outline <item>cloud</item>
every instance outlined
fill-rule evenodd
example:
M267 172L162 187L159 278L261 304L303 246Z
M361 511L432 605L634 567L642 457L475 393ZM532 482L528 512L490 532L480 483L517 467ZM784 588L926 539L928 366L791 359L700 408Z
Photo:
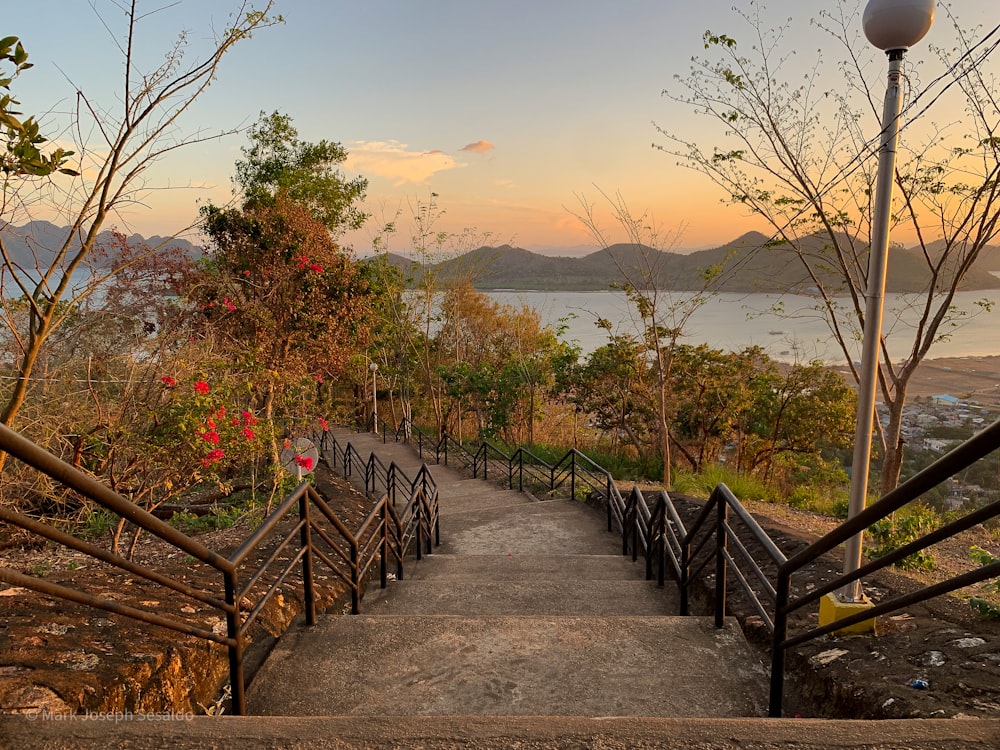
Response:
M345 163L345 168L353 172L369 176L377 176L392 180L396 187L409 182L423 184L435 173L463 167L464 165L440 150L424 151L410 151L408 145L395 141L379 141L373 142L355 141L347 145L348 157Z
M495 149L495 146L487 140L481 140L469 144L460 149L462 151L467 151L477 153L483 153Z

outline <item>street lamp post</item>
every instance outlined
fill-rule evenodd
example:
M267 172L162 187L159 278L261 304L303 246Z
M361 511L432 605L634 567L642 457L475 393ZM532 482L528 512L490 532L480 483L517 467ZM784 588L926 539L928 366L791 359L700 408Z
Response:
M885 94L869 263L856 426L848 517L852 518L865 509L870 460L887 263L890 213L901 105L900 86L900 68L905 51L925 36L934 20L935 0L869 0L863 15L863 29L869 41L887 54L889 63L887 90ZM844 572L851 573L860 568L862 555L862 532L846 542ZM846 585L839 595L842 601L852 603L864 602L860 580Z
M372 375L372 389L373 415L374 433L378 435L378 416L377 393L377 386L376 375L378 368L378 363L373 362L369 364L369 369Z

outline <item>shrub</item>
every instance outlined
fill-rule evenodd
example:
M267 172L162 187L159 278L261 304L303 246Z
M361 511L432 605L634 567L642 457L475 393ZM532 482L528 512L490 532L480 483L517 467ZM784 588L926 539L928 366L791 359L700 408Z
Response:
M883 557L919 538L937 526L938 517L931 509L919 505L901 510L895 517L887 518L875 523L869 529L867 535L873 545L865 548L866 554L875 559ZM896 563L898 567L917 570L932 570L937 566L933 555L926 550L922 550L906 557Z
M969 599L971 608L986 618L993 620L1000 620L1000 605L991 600L980 597L973 597ZM996 556L981 547L973 546L970 550L970 558L982 566L989 565L1000 561ZM1000 597L1000 579L994 579L984 583L982 588L991 593L993 598Z

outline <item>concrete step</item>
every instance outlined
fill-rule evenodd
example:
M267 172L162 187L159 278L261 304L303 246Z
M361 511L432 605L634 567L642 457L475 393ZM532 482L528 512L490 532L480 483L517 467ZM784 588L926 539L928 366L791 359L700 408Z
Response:
M376 721L366 717L264 717L198 716L171 721L86 719L41 721L20 716L0 716L0 748L7 750L104 750L111 748L193 750L271 750L281 748L304 750L386 750L393 749L452 750L471 747L480 750L558 750L592 748L627 748L634 750L851 750L862 747L872 750L986 750L996 748L1000 730L1000 719L942 719L859 721L780 719L738 719L548 716L499 717L491 716L392 716Z
M654 617L494 616L357 615L323 618L316 626L285 634L255 678L248 695L251 715L411 715L686 716L725 717L762 715L766 705L764 669L750 650L735 620L717 631L707 618Z
M408 565L406 569L406 581L443 580L460 582L479 581L568 580L645 580L645 567L642 561L634 562L628 557L621 555L459 555L439 553L436 549L433 554L425 557L417 564Z
M613 555L620 551L620 539L617 535L608 533L602 515L577 501L551 500L520 505L465 512L451 513L441 521L442 537L441 552L451 554L509 554L513 555L590 554Z
M462 494L458 494L449 488L439 488L439 512L442 517L469 512L509 506L517 506L539 502L524 493L506 490L500 490L494 487L485 486L480 482L476 482L480 486L467 488Z
M363 612L370 615L400 614L483 616L503 615L554 616L664 616L677 614L678 606L670 588L656 588L655 583L642 580L576 580L478 581L435 580L395 582L386 590L376 589L366 594Z

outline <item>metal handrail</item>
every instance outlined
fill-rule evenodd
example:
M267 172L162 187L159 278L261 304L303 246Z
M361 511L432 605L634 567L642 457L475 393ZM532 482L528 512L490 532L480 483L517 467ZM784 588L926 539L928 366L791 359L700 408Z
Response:
M358 614L365 578L377 560L380 565L380 586L388 585L387 565L391 557L396 563L396 577L403 579L403 559L412 545L418 559L440 541L437 488L425 465L412 482L393 464L383 468L377 460L364 461L350 443L341 451L330 451L325 440L320 441L323 461L339 463L346 478L356 468L365 467L382 482L385 491L356 532L350 531L309 483L300 484L229 557L223 557L7 427L0 425L0 449L207 565L222 575L223 597L196 588L5 507L0 509L0 520L90 556L200 602L225 615L226 635L204 626L93 595L6 568L0 568L0 581L224 645L228 652L234 714L246 713L243 663L249 630L272 597L300 565L307 624L314 624L316 616L313 562L318 559L351 589L352 613ZM266 558L252 570L245 570L249 561L297 509L298 517ZM407 502L397 510L396 487L406 487ZM264 577L273 567L278 569L271 577Z

